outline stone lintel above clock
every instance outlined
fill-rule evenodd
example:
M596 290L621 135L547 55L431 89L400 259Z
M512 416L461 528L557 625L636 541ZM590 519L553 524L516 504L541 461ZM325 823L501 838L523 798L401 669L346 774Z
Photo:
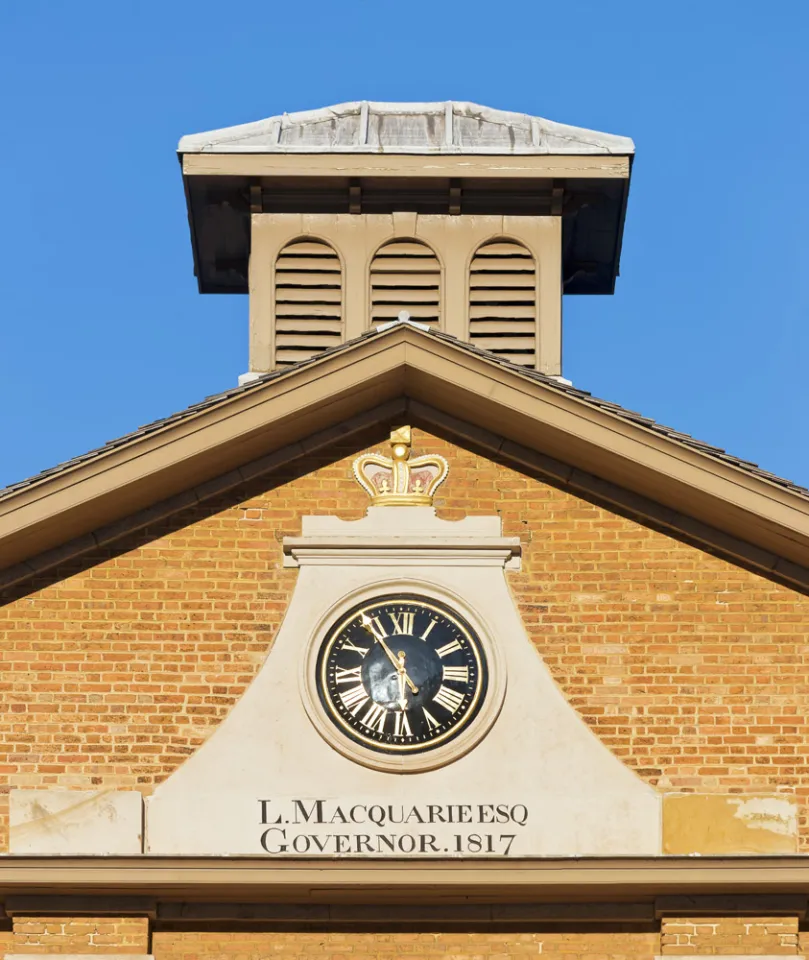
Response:
M467 517L459 521L448 521L438 518L434 507L378 507L370 506L365 517L354 521L347 521L331 516L307 516L302 518L302 537L286 537L283 542L284 566L293 567L311 564L327 565L344 563L365 564L396 563L406 565L423 565L427 560L431 565L478 566L483 565L518 570L520 566L521 546L519 538L501 536L501 521L497 516L481 517Z

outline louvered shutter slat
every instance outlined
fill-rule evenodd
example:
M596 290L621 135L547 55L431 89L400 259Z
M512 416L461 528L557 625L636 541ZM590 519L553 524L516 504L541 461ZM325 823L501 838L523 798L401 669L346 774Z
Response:
M488 320L482 319L477 321L475 326L476 336L493 335L517 335L521 336L525 335L533 337L534 329L533 320L528 321L517 319L511 320L498 318L494 320Z
M294 256L314 255L318 257L328 258L334 256L332 249L324 242L319 240L307 241L300 240L288 245L281 253L281 256L287 255Z
M500 319L498 318L535 320L535 307L531 305L526 306L518 304L516 305L511 304L496 306L474 304L470 308L470 320L485 319Z
M285 333L278 334L276 341L277 348L301 349L306 347L321 348L325 349L333 345L333 337L328 334L295 332L291 334Z
M342 320L338 318L332 319L325 317L318 317L318 329L325 333L341 335L342 331ZM299 328L300 324L300 320L295 318L276 318L276 334L295 333Z
M340 303L342 298L340 289L316 287L293 287L284 285L276 287L276 302L281 303L298 303L302 302L321 303Z
M394 241L381 248L378 252L375 259L384 259L389 257L402 256L411 256L420 257L426 259L435 259L434 255L430 247L419 241L412 240L408 241L402 240Z
M275 329L275 366L285 366L307 359L341 343L343 338L342 297L342 271L338 255L327 243L319 241L298 241L287 245L276 258L274 315Z
M509 241L494 241L478 249L470 265L469 286L470 321L469 326L470 343L511 362L530 367L536 367L537 310L536 305L536 269L534 259L527 249L518 243Z
M418 320L424 322L432 318L437 324L439 311L437 304L423 304L408 302L410 303L382 304L374 304L372 310L375 322L387 322L396 319L401 310L407 310L411 317Z
M437 291L429 290L423 290L408 288L394 288L390 289L377 289L372 292L372 303L402 303L406 309L408 303L436 303L437 299Z
M473 275L477 273L502 272L512 274L516 272L534 272L534 263L532 258L527 258L521 255L509 258L500 256L496 257L481 257L475 256L470 270Z
M296 303L281 303L276 305L276 318L301 317L310 317L314 318L323 317L328 317L332 318L341 316L340 304Z
M503 286L513 289L525 289L533 292L536 282L536 278L533 269L524 272L506 273L474 273L472 287L478 286L484 283L490 287Z
M304 286L332 288L339 290L341 286L341 276L339 271L333 272L326 272L322 270L297 272L296 266L292 265L289 270L284 269L279 285L288 286Z
M481 336L476 339L475 345L485 350L498 353L510 352L527 353L532 352L531 347L527 347L525 338L521 336L498 336L489 337Z
M421 287L432 290L438 291L438 278L434 275L426 275L421 272L413 273L400 273L379 273L373 275L373 284L375 288L383 289L391 287L395 288L406 287Z
M480 259L485 259L491 256L503 255L512 258L524 258L532 261L532 256L528 250L513 241L492 241L479 248L477 255Z
M386 256L377 256L374 260L371 266L371 273L384 272L406 273L415 272L423 272L430 267L430 258L425 259L424 257L416 256L409 257L401 256L390 257Z
M299 270L304 271L325 272L336 275L338 283L341 272L339 261L336 256L325 256L317 258L286 255L283 250L276 261L276 270L293 271Z
M503 286L497 289L492 289L488 287L484 289L472 289L470 292L470 300L473 302L483 302L496 304L516 301L527 303L532 306L534 302L533 290L527 290L521 287L516 289L509 289Z

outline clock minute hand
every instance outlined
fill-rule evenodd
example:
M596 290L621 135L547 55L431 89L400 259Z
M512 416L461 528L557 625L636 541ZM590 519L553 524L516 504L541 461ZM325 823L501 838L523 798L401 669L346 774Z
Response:
M410 689L414 694L418 694L418 689L409 677L404 668L385 642L384 638L377 634L372 628L372 620L364 613L360 619L361 624L381 646L391 662L404 677L405 681Z

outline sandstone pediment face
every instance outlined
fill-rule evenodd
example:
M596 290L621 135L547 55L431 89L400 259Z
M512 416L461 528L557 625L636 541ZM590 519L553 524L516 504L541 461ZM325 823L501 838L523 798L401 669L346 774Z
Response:
M519 541L502 537L498 517L475 517L450 523L437 518L432 507L371 507L364 519L349 522L315 516L303 518L303 536L286 542L287 555L298 568L298 582L277 639L257 678L217 733L147 801L147 852L154 854L267 854L277 856L439 856L490 855L509 857L660 853L661 798L597 741L561 695L526 635L503 575L519 556ZM393 741L386 752L371 750L332 724L317 687L316 656L333 620L381 598L416 598L429 611L431 602L461 614L486 643L488 682L484 712L470 721L471 740L460 735L443 746L403 756ZM372 716L358 728L366 734L386 729L395 742L416 739L392 736L397 716L416 721L423 708L400 710L394 701L386 716L373 714L374 695L358 681L365 658L375 650L372 632L366 645L356 638L345 662L358 661L343 695L355 714L351 691L358 691L357 716ZM411 643L393 614L379 613L377 642L396 650ZM410 627L414 649L436 621L418 611ZM454 704L442 705L440 693L429 705L430 723L449 723ZM462 695L465 685L458 679L442 688ZM191 804L203 815L192 821L182 815Z
M253 683L212 738L146 801L146 852L153 854L394 857L403 855L428 857L653 854L661 850L661 798L600 744L563 698L528 638L505 580L506 569L520 569L521 540L503 536L498 516L472 516L452 522L438 518L432 501L453 466L441 455L412 455L410 427L393 430L388 453L365 453L354 461L351 472L372 503L362 518L350 522L334 516L303 516L301 536L284 539L285 564L297 570L297 581L276 640ZM192 806L203 814L190 820L181 813Z

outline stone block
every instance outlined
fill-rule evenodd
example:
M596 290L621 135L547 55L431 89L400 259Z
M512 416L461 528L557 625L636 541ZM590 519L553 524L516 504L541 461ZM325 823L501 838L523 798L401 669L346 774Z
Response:
M791 854L797 853L798 833L798 810L796 802L792 798L781 795L681 795L667 794L663 801L663 853L680 855Z
M132 791L81 791L16 789L10 792L10 821L9 852L17 855L40 854L73 855L137 855L142 853L143 819L143 801L140 793Z

